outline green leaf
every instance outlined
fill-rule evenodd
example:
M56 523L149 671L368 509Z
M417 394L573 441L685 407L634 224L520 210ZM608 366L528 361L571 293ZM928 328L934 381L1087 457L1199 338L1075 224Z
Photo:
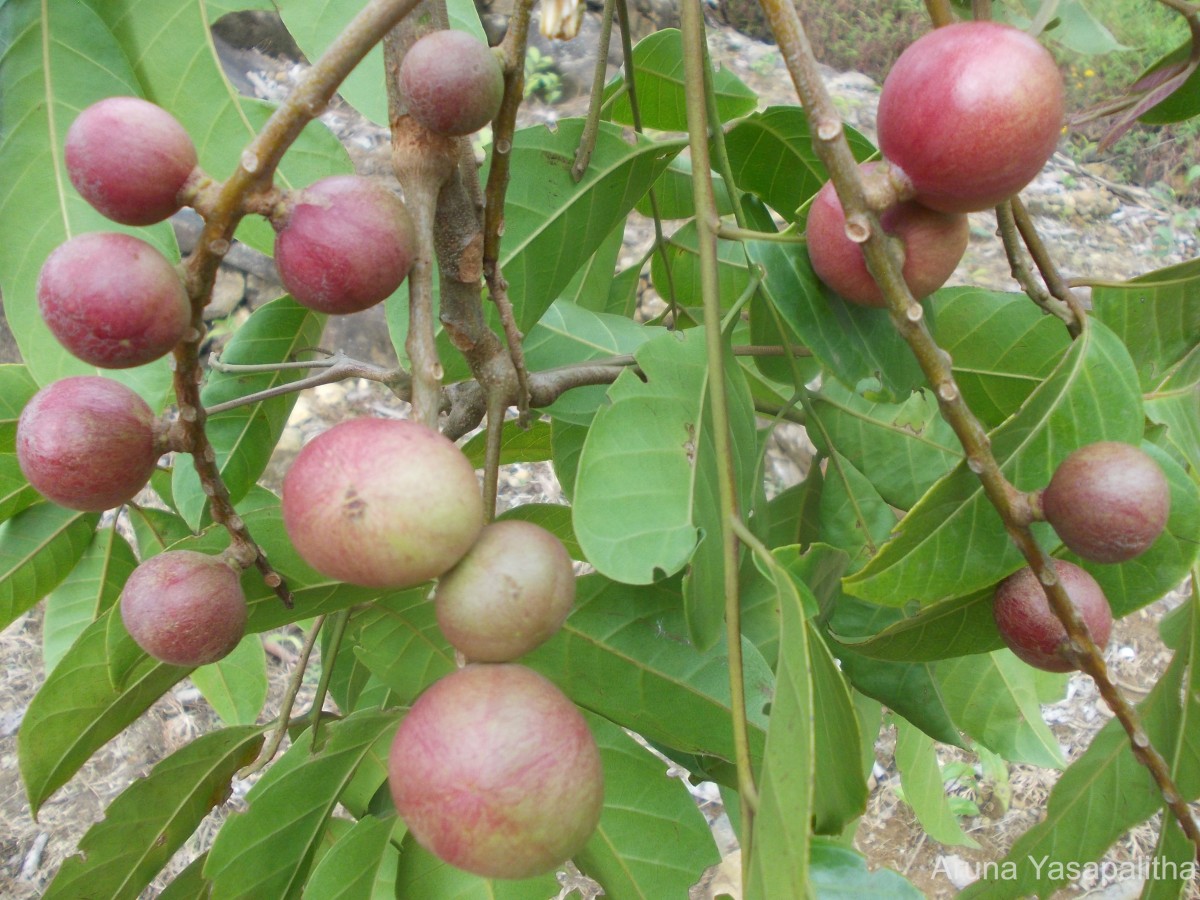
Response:
M1070 337L1061 321L1044 313L1023 294L1002 293L972 288L948 288L936 293L929 303L930 324L935 340L951 357L954 376L963 397L977 417L989 428L997 426L1016 411L1034 389L1049 375L1070 344Z
M28 370L39 385L70 375L99 374L99 370L74 358L53 336L41 318L36 299L36 281L43 262L54 248L76 234L92 231L126 230L152 243L171 261L179 259L173 233L167 224L133 230L118 227L90 207L69 184L62 153L66 132L77 113L102 97L117 94L140 96L143 91L129 62L130 56L95 10L81 0L65 0L51 4L14 0L0 5L0 35L4 35L0 61L0 94L4 99L4 128L0 130L0 170L6 174L0 189L0 288L4 295L4 313ZM150 365L108 374L138 391L154 409L160 407L170 387L170 373L165 360ZM180 84L177 67L169 83Z
M555 302L560 303L565 302L600 313L609 311L609 298L624 243L625 220L617 224L571 280Z
M296 394L286 394L221 412L207 418L206 431L216 453L217 464L234 503L241 499L264 471L296 400ZM289 297L278 298L255 311L220 354L225 364L265 364L294 360L302 352L318 345L326 318L301 306ZM302 370L284 369L247 375L234 372L211 372L201 395L206 408L294 381L304 374ZM198 529L207 501L193 465L177 465L174 470L173 495L182 516L193 529Z
M651 188L654 193L659 217L664 220L692 218L695 214L691 162L689 156L681 156L674 159ZM713 171L712 179L717 211L720 216L732 215L733 209L727 186L720 175ZM636 204L637 211L646 217L654 217L654 207L648 195Z
M510 508L500 515L497 520L515 519L534 523L548 530L561 540L572 559L583 561L584 556L573 531L571 508L565 505L545 503L529 503Z
M256 635L247 635L230 654L215 663L198 668L191 673L191 681L201 692L223 722L229 725L251 725L256 721L265 703L268 691L268 681L265 655L260 638Z
M583 448L575 487L573 524L587 558L601 573L628 584L647 584L692 562L688 595L689 630L696 645L707 649L720 634L723 604L719 508L716 487L718 465L713 448L709 409L707 360L702 329L660 336L644 345L636 354L645 382L632 371L623 372L608 392L612 404L598 411ZM750 398L736 363L727 367L734 476L740 497L751 496L757 459L757 440Z
M772 106L739 120L724 138L734 179L740 189L751 192L789 221L799 221L798 210L828 179L828 173L814 151L806 115L799 106ZM856 159L863 162L875 153L875 148L864 136L847 126L844 130Z
M1004 649L992 653L941 661L936 666L936 674L942 694L957 724L982 745L1009 760L1047 767L1062 768L1064 761L1059 743L1042 718L1038 687L1039 679L1047 678L1058 684L1065 682L1064 676L1052 677L1031 668Z
M853 572L862 567L877 550L896 523L895 513L883 500L873 486L856 467L834 450L829 457L820 500L821 537L823 541L846 552L849 557L848 571Z
M1192 260L1179 265L1149 273L1122 284L1098 284L1092 290L1093 315L1108 326L1124 342L1133 358L1143 390L1149 390L1156 386L1173 366L1200 343L1200 260Z
M834 296L820 283L813 272L805 250L798 245L759 241L746 241L745 248L750 261L762 268L764 275L760 290L815 358L844 384L860 393L872 392L874 400L907 398L912 388L923 383L923 377L907 345L892 326L885 311L847 304Z
M1196 388L1200 379L1200 345L1178 363L1155 389L1144 397L1146 415L1149 421L1166 427L1165 443L1195 471L1200 471L1200 391Z
M53 669L85 628L116 603L126 580L138 563L129 544L113 527L102 529L95 533L79 561L62 582L46 598L43 627L43 663L47 671Z
M686 896L689 888L698 881L704 869L720 861L711 830L682 780L668 776L665 764L613 723L594 715L586 714L600 750L604 774L604 808L595 833L574 859L580 870L603 886L605 896L617 900L634 897L640 900Z
M862 771L860 747L862 739L848 681L825 642L809 620L805 623L807 628L813 704L813 728L815 735L815 759L820 761L821 775L815 782L813 813L813 829L816 834L839 835L855 819L864 814L868 798L868 787Z
M26 368L19 365L0 365L0 522L39 501L41 497L28 483L20 468L15 451L17 421L23 408L39 387Z
M549 308L527 336L523 345L527 367L533 372L585 361L633 353L653 336L664 333L661 327L637 325L627 317L595 312L559 299ZM590 424L596 409L605 403L606 385L575 387L560 397L544 411L556 420L583 425Z
M627 142L621 128L602 122L590 166L578 184L570 174L584 125L582 119L561 119L553 133L543 125L522 129L515 134L511 154L512 175L505 201L505 233L500 264L509 285L509 294L518 328L526 334L608 237L684 145L683 141L657 142L638 136L634 143Z
M159 895L159 900L209 900L211 893L211 883L204 879L202 871L207 858L207 851L194 860L167 885Z
M1018 838L1006 857L960 895L969 898L1009 898L1037 893L1047 895L1067 878L1066 866L1034 865L1046 859L1081 863L1099 858L1108 846L1130 828L1163 809L1162 798L1147 769L1134 759L1127 735L1115 718L1105 724L1083 753L1058 779L1050 794L1043 819ZM1200 795L1200 746L1196 724L1200 711L1200 676L1192 664L1200 644L1195 596L1190 603L1187 641L1137 710L1143 727L1153 746L1165 753L1184 800L1191 801Z
M588 428L556 419L553 422L552 444L553 454L553 467L564 494L568 501L573 500L579 460L588 432Z
M817 757L814 689L804 597L807 587L795 581L773 560L769 570L778 592L781 617L779 660L776 669L776 688L771 704L764 759L758 779L759 803L751 844L753 852L746 870L746 895L749 900L805 898L811 818L815 812L814 785ZM857 752L852 757L857 770ZM814 597L807 600L815 607Z
M629 586L592 574L577 579L577 604L559 634L521 660L557 683L576 703L661 745L727 762L734 761L727 656L722 645L701 653L687 642L681 610L682 601L678 585ZM761 760L766 718L762 711L773 691L773 677L764 660L748 641L744 641L751 756Z
M354 653L379 680L393 691L395 702L408 705L431 683L455 670L454 651L438 628L434 604L428 599L429 587L421 587L381 598L354 617L351 624Z
M212 881L214 896L230 898L298 898L315 851L339 795L368 751L379 741L389 742L398 720L398 714L364 710L328 726L327 741L315 756L311 747L311 730L307 730L247 794L247 811L230 817L219 832L203 872Z
M108 806L104 820L91 827L78 844L79 853L65 860L44 896L48 898L136 898L209 813L229 796L234 773L254 759L262 743L261 729L244 727L217 731L202 735L156 765L147 776L134 782Z
M395 891L396 898L435 898L447 900L544 900L555 895L560 888L554 872L524 880L493 880L480 877L448 865L422 847L409 834L403 843L399 859Z
M923 606L971 593L993 584L1025 564L974 473L963 462L936 483L900 522L893 537L865 568L845 580L846 591L875 603L899 607L914 599ZM1020 490L1034 490L1046 485L1059 461L1077 447L1100 440L1139 441L1143 420L1140 394L1131 360L1123 344L1101 323L1091 322L1049 378L1034 391L1019 412L990 434L993 454L1006 478ZM1044 524L1034 529L1042 540L1052 541L1052 531Z
M507 465L516 463L545 461L551 459L551 427L549 422L541 419L532 422L528 428L521 428L514 419L503 422L499 465ZM485 465L488 430L486 429L473 436L462 448L463 452L471 462L474 468L481 469Z
M367 816L355 823L318 862L305 886L305 895L324 900L373 900L378 897L395 897L394 887L399 861L399 851L391 844L392 832L398 826L395 815L384 818Z
M194 533L188 523L175 513L151 507L128 504L127 509L130 523L133 528L139 554L143 559L156 554L187 538L191 537ZM186 467L191 467L190 457L180 459L179 464Z
M989 588L972 594L924 607L915 615L893 620L873 636L857 639L835 633L835 639L858 655L881 660L925 662L994 651L1004 646L996 630L992 608L993 591Z
M107 636L110 613L88 626L42 685L28 707L18 735L18 751L21 774L34 815L48 796L64 783L101 747L138 717L170 687L185 676L188 670L156 662L145 657L128 675L122 689L114 688L108 673Z
M811 848L809 878L816 900L912 900L923 900L924 895L901 875L886 868L868 869L866 860L861 854L828 838L814 837Z
M656 252L651 258L651 281L665 292L669 286L677 303L686 307L702 307L701 269L699 243L695 220L683 224L667 239L660 252ZM750 283L751 273L745 250L739 241L718 239L717 243L718 293L724 306L728 306L745 292Z
M687 131L685 103L683 49L680 31L671 27L654 32L638 42L633 51L634 79L642 127L663 131ZM718 120L724 121L753 112L757 103L757 96L728 69L717 69L712 77ZM610 108L613 121L628 125L633 125L632 111L627 95L621 95ZM622 83L619 79L607 89L610 93Z
M909 804L927 834L942 844L954 846L965 846L978 849L980 845L964 833L949 805L932 739L903 719L896 718L897 740L895 754L896 765L900 773L905 801Z
M820 452L827 454L835 450L861 473L888 504L899 509L909 509L933 484L962 458L962 450L951 428L940 416L935 399L925 390L913 392L903 403L895 404L869 401L848 389L838 380L825 381L811 406L818 419L807 430Z
M68 510L51 503L39 503L24 510L0 525L0 627L5 627L50 592L68 575L87 549L100 517L96 514Z

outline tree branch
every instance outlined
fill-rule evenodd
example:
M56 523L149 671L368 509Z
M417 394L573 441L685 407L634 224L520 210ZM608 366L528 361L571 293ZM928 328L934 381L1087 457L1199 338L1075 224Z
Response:
M1074 662L1093 679L1128 735L1133 755L1150 771L1161 793L1186 835L1200 852L1200 832L1163 759L1148 740L1135 710L1109 679L1103 657L1092 641L1083 619L1058 580L1050 558L1038 544L1029 529L1031 518L1029 499L1006 480L992 454L986 432L964 402L953 377L949 358L935 343L923 321L923 309L914 301L901 276L901 265L865 200L858 169L802 26L790 0L760 0L813 129L815 150L829 171L850 223L856 220L868 229L863 248L868 267L881 287L894 325L909 345L934 390L942 413L965 449L968 467L976 474L1009 533L1045 589L1050 605L1067 630Z

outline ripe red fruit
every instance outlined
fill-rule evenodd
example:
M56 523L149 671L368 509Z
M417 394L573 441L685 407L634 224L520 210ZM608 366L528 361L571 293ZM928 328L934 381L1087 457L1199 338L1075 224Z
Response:
M244 636L248 608L237 571L218 557L187 550L174 550L161 553L141 563L130 576L120 596L120 612L126 629L143 650L156 659L177 666L197 667L217 661L230 653Z
M141 397L120 383L99 376L75 376L56 381L38 391L22 411L17 425L16 448L20 468L31 485L49 500L69 508L86 511L103 511L129 501L149 481L161 452L154 435L155 416Z
M557 632L571 610L576 593L572 560L559 539L536 524L510 519L485 526L474 544L460 562L440 579L434 597L439 626L449 642L469 660L483 662L508 662L531 651Z
M987 209L1018 192L1036 176L1055 149L1065 117L1062 78L1052 57L1032 36L1006 25L980 21L960 23L932 30L905 49L885 79L878 109L877 130L883 156L903 171L913 183L918 203L951 213Z
M103 368L126 368L141 365L163 356L182 339L191 324L191 307L178 272L152 245L130 235L115 233L89 233L72 238L52 252L42 267L37 286L39 309L48 327L62 345L81 360Z
M423 693L402 721L393 742L388 762L389 786L399 814L418 841L445 862L478 875L493 878L525 878L554 869L581 849L596 827L603 805L603 772L597 747L583 716L553 683L531 670L515 664L475 664L444 677Z
M921 300L940 288L954 271L966 250L969 234L969 225L966 215L937 212L909 200L891 207L880 216L885 233L901 240L904 246L903 277L915 299ZM850 240L845 231L845 216L832 182L826 182L811 204L806 225L806 240L811 263L819 279L841 297L857 305L880 307L885 305L883 295L867 268L861 245ZM862 168L869 169L876 164L867 164Z
M503 72L496 56L491 49L471 35L456 29L431 32L415 42L405 55L400 69L399 80L401 92L407 102L409 114L430 131L444 135L465 135L473 133L492 121L499 112L504 90Z
M1041 497L1045 517L1069 549L1085 559L1105 563L1119 563L1137 556L1150 547L1165 528L1170 508L1170 492L1166 478L1158 464L1146 453L1134 446L1116 442L1097 442L1075 450L1061 462Z
M287 198L283 214L272 222L276 228L275 259L283 285L298 303L323 313L346 314L366 309L387 298L400 286L412 266L416 243L414 226L403 202L380 184L359 176L347 175L323 179Z
M338 580L370 587L407 588L439 576L458 562L475 541L483 525L482 499L473 467L456 445L438 432L412 421L363 418L341 422L304 446L283 480L282 514L289 537L301 557L320 573Z
M1001 582L995 593L993 608L995 620L1001 637L1012 652L1031 666L1051 672L1067 672L1075 668L1061 653L1061 647L1068 640L1066 630L1049 605L1043 586L1030 568L1026 567ZM1088 572L1066 561L1053 560L1059 580L1086 623L1094 643L1101 649L1108 643L1112 626L1111 610L1101 588Z
M66 167L72 184L91 205L108 218L126 225L148 225L168 218L182 207L181 193L197 164L196 150L185 129L171 114L154 104L136 97L108 97L86 108L75 120L67 131L65 146Z

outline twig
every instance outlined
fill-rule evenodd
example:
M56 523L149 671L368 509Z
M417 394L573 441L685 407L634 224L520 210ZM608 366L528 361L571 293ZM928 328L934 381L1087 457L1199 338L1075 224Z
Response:
M264 768L275 756L291 723L291 713L303 681L303 677L311 654L326 616L321 614L314 620L300 652L298 662L293 669L281 704L279 716L266 744L255 761L238 771L237 777L245 779Z
M1067 322L1068 330L1073 338L1080 334L1086 315L1086 311L1066 280L1062 276L1044 244L1028 211L1019 197L1013 197L1010 202L1016 226L1050 293L1065 304L1071 315L1072 321Z
M328 644L328 651L322 655L320 676L310 710L313 722L311 746L315 752L320 749L320 732L323 707L341 644L349 619L351 610L347 608L338 611L335 615L332 632Z
M1023 246L1013 214L1012 200L1005 200L995 208L999 232L1013 277L1017 280L1025 294L1046 312L1062 320L1073 337L1078 337L1081 324L1065 303L1053 297L1036 278L1023 257Z
M602 29L597 48L597 58L593 75L587 115L572 171L573 178L577 182L581 180L589 164L594 150L599 128L604 86L607 73L608 59L616 0L605 0L602 14Z
M1133 755L1149 770L1185 834L1200 852L1200 832L1162 757L1149 742L1135 710L1108 678L1105 662L1092 641L1082 617L1059 582L1051 560L1030 532L1031 511L1028 497L1015 489L1005 478L992 454L986 432L962 399L951 370L950 361L933 340L901 276L901 265L891 252L877 220L865 206L857 166L795 10L789 0L762 0L762 5L815 133L814 148L831 175L849 222L856 219L869 229L863 251L869 268L882 290L893 322L910 347L937 396L940 409L965 450L969 467L976 473L988 497L1000 515L1009 534L1044 587L1051 607L1068 632L1073 660L1092 679L1129 736Z
M692 182L695 207L708 374L709 399L715 455L720 464L717 475L720 511L725 603L725 619L737 777L742 817L743 873L748 867L752 853L751 839L757 806L757 793L750 756L741 635L741 617L739 583L739 542L733 524L741 515L737 493L729 418L721 322L717 244L719 220L714 192L709 151L708 97L705 73L706 59L703 15L698 0L682 0L681 17L685 78L686 113L693 169Z
M931 21L935 27L941 27L953 23L955 19L951 5L949 0L925 0L925 5Z
M523 97L524 65L532 0L517 0L502 47L505 60L505 92L500 111L493 124L493 155L485 192L483 271L490 298L497 308L517 383L518 423L527 428L529 415L529 385L522 345L522 339L507 292L508 285L500 266L500 245L504 219L504 207L511 166L511 153L515 132L516 116Z
M636 88L636 66L634 60L627 0L615 0L620 28L623 60L624 88L628 96L633 126L636 133L643 134L639 100ZM666 282L666 300L669 313L673 320L678 317L679 308L677 302L671 261L666 251L666 240L662 227L662 219L655 189L651 187L647 192L655 234L654 251L661 256Z

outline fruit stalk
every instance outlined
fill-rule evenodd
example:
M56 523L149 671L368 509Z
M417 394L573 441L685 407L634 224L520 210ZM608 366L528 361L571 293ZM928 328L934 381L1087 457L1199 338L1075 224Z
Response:
M742 818L743 877L749 864L757 796L753 772L750 761L745 686L741 645L740 600L738 579L739 543L733 522L741 517L736 487L728 412L717 256L717 232L720 221L713 188L709 150L709 125L705 70L706 55L703 16L698 0L683 0L681 18L685 71L685 104L693 169L692 184L695 203L712 425L716 457L719 461L718 482L724 574L725 618L737 776Z
M938 347L924 323L923 309L914 301L901 275L902 266L891 250L874 212L867 206L857 164L846 140L840 119L821 78L819 68L795 8L788 0L763 0L761 4L809 120L815 152L829 171L849 222L857 219L869 227L864 249L869 268L881 287L895 328L905 338L935 393L942 413L964 448L968 465L977 476L1010 535L1046 591L1049 604L1068 632L1072 661L1096 682L1098 689L1126 731L1135 758L1148 769L1185 834L1200 853L1200 832L1162 756L1150 743L1135 710L1110 680L1104 661L1087 632L1085 624L1059 582L1051 561L1030 532L1031 511L1028 498L1007 481L992 454L985 430L963 400L954 379L949 356Z

